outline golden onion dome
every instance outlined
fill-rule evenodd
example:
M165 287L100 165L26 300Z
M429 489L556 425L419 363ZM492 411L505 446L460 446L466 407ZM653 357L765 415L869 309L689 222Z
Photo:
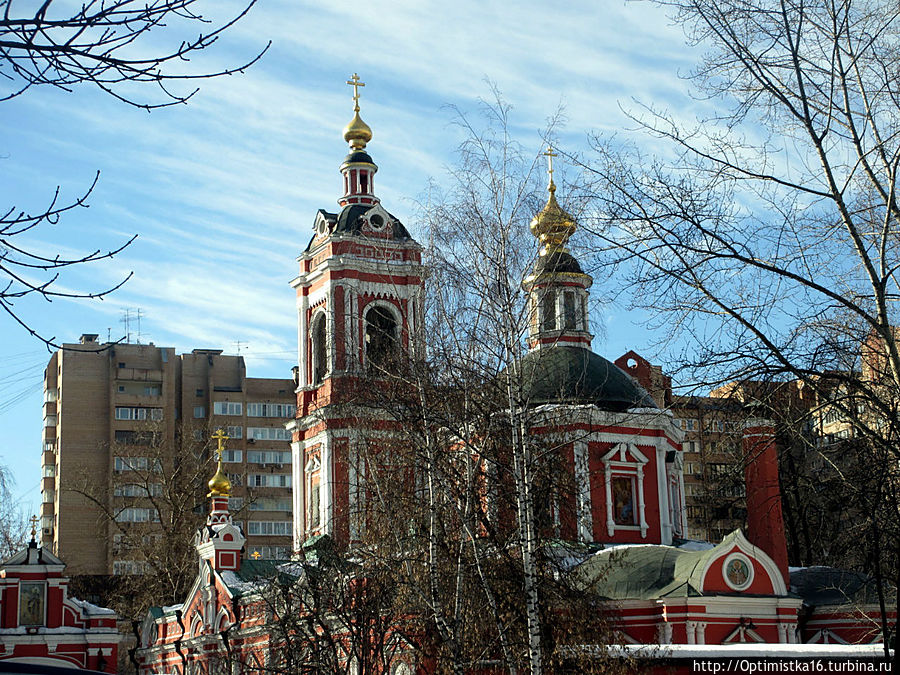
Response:
M230 496L232 488L231 482L222 470L221 461L215 474L208 482L210 492L208 496L214 497L219 496Z
M346 126L343 132L343 139L348 142L353 149L363 149L373 136L372 129L360 118L358 108L354 111L354 116L350 123Z
M575 219L560 206L555 197L556 186L551 179L548 189L549 195L547 202L540 212L532 219L530 226L530 231L539 241L541 245L541 255L563 249L567 241L576 229Z

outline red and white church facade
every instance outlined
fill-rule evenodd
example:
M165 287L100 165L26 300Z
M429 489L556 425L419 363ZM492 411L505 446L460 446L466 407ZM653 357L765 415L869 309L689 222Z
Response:
M586 544L595 552L570 571L619 616L618 628L624 645L656 645L678 651L677 644L707 649L702 658L718 658L735 646L765 654L777 644L809 656L822 656L808 643L874 644L847 657L877 657L877 608L850 597L834 598L827 604L810 604L802 594L816 585L799 570L789 573L779 494L774 429L768 420L748 420L743 437L746 465L748 529L713 543L686 541L681 429L628 374L592 350L587 306L592 279L566 247L577 223L557 202L551 168L548 202L530 224L541 248L533 270L522 283L529 302L528 352L520 362L526 404L535 412L530 432L551 437L576 489L554 505L557 539ZM340 549L353 546L363 525L354 518L364 497L357 445L368 431L390 434L391 423L371 412L348 414L355 392L382 369L390 369L392 349L417 350L424 344L424 279L421 247L374 193L376 166L366 149L373 133L360 117L357 95L353 119L343 133L351 149L340 167L344 186L337 213L321 210L315 216L314 235L298 259L300 271L290 285L295 289L299 340L298 413L288 426L293 431L294 547L297 552L311 539L327 534ZM183 672L187 662L221 650L223 633L241 629L242 617L252 617L252 595L243 584L265 562L241 559L243 537L212 488L214 510L197 544L201 567L196 586L184 604L148 616L139 652L142 673ZM265 637L256 632L256 649L266 649Z
M118 667L118 650L121 638L117 628L117 617L114 611L68 596L69 579L64 576L65 563L50 552L37 544L33 528L31 540L25 548L0 562L0 672L23 665L34 667L76 668L115 673Z

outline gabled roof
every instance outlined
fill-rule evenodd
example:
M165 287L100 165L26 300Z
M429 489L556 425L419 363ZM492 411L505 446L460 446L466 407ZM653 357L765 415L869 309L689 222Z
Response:
M33 540L27 547L20 550L4 560L0 562L0 568L29 565L58 567L61 569L65 567L65 563L59 558L46 549L38 547Z

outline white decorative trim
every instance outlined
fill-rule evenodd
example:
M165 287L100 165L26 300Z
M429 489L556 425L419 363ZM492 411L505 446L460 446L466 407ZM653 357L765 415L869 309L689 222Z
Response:
M745 590L751 586L755 575L752 561L745 555L739 551L726 556L722 564L722 574L726 583L731 589L739 592ZM742 583L735 583L729 578L728 571L729 565L734 561L741 562L746 567L748 572L747 577Z
M604 478L605 482L607 521L607 530L608 536L612 537L616 530L640 529L642 538L646 538L649 526L646 520L646 510L644 490L644 466L648 463L648 459L640 452L635 444L631 443L619 442L610 449L601 459L605 466ZM611 483L613 471L621 474L635 476L637 485L637 508L638 526L616 525L613 514L614 508L612 496ZM630 454L636 461L631 461L626 458Z
M582 440L575 440L573 444L573 458L576 487L576 498L578 537L583 542L593 541L593 532L590 475L588 460L588 444Z
M750 543L741 530L737 530L726 538L715 548L725 550L735 547L753 561L758 562L766 572L773 586L775 596L787 596L787 590L784 578L776 564L766 552ZM701 571L691 575L692 580L696 579L697 587L701 589L705 586L706 576L714 564L722 559L718 556L712 556Z

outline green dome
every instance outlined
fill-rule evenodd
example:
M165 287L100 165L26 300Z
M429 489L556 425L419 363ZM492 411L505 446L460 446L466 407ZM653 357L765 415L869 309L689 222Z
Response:
M657 408L656 404L647 392L642 388L626 373L611 362L588 349L579 347L554 346L533 351L526 355L520 363L525 398L529 404L569 402L595 405L602 410L622 412L632 408Z

